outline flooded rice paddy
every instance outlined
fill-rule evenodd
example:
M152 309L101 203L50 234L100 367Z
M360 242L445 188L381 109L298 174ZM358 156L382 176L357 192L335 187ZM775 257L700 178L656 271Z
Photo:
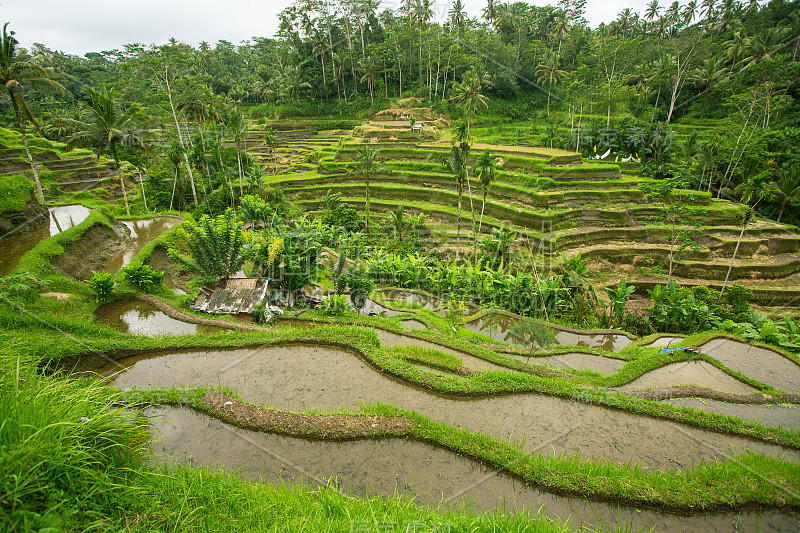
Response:
M678 532L695 531L726 533L732 531L758 531L764 533L793 531L798 516L770 511L681 516L582 499L558 496L539 490L483 464L431 445L400 439L372 440L344 442L318 442L238 429L206 416L181 408L154 408L147 411L155 426L155 435L151 442L155 460L162 463L184 463L236 471L242 478L250 481L292 486L320 486L332 478L343 492L358 496L390 496L396 494L411 497L420 505L467 510L476 514L497 509L513 512L526 509L535 514L542 505L546 516L568 522L572 528L605 526L610 529L630 526L632 531Z
M49 221L43 221L35 225L23 228L18 228L17 232L4 239L0 242L3 252L0 256L0 277L10 274L17 265L22 256L29 252L40 242L49 237L71 228L85 220L90 215L90 210L81 205L51 207L49 211Z
M432 394L381 374L350 352L330 347L308 346L285 346L223 351L202 351L129 358L103 369L106 376L123 370L114 381L119 388L224 385L229 386L249 402L291 410L355 408L361 403L382 402L415 411L434 420L522 444L526 451L549 454L578 453L583 459L598 458L623 463L640 463L651 468L684 468L714 459L722 461L745 450L797 460L798 452L773 445L720 434L597 406L553 397L527 394L478 399L458 399Z
M669 364L646 373L620 388L625 389L634 389L660 387L670 387L680 385L693 385L731 394L749 394L757 391L754 388L740 381L705 361L688 361Z
M174 228L182 222L182 218L178 217L164 216L147 219L121 222L128 228L130 235L130 239L126 244L123 250L109 258L105 265L106 272L116 272L123 267L128 265L148 244L162 234Z
M213 326L201 325L180 321L169 316L155 307L151 304L138 300L118 300L98 308L96 315L99 321L123 333L128 333L145 336L176 335L203 333L212 333L226 330Z
M750 378L770 386L778 390L793 393L800 393L800 366L789 359L771 350L726 339L715 339L699 347L701 352L715 358L731 369L742 373Z
M794 405L766 405L729 403L717 400L696 398L675 398L667 401L671 404L740 418L746 421L757 422L767 426L778 427L800 431L800 406Z
M535 345L535 340L526 332L514 327L522 320L518 317L503 313L492 313L468 323L464 326L471 331L483 334L495 340L523 346ZM623 335L604 333L580 333L554 328L556 344L578 346L582 346L610 351L619 351L633 341L629 338Z

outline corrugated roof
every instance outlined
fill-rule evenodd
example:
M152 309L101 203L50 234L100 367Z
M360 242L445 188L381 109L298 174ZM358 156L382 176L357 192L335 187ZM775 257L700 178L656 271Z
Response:
M224 282L224 286L215 288L213 292L205 290L200 292L190 308L212 314L229 314L252 313L258 303L265 300L269 280L260 278L244 278L242 279L229 279Z

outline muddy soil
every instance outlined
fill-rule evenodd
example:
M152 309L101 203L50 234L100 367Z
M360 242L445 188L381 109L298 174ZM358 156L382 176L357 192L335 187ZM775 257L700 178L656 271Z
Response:
M172 229L183 221L182 217L165 216L148 219L122 222L128 229L130 233L130 239L119 253L115 254L106 261L105 270L113 273L126 266L150 243L160 235Z
M751 394L757 390L745 384L705 361L687 361L678 363L669 364L646 373L629 383L619 388L625 390L658 387L670 387L680 385L695 385L716 390L722 392L734 394Z
M727 339L715 339L699 347L701 352L717 359L729 368L738 371L750 378L769 385L778 390L794 393L800 392L800 366L782 355L767 349L750 345Z
M715 458L722 461L747 449L772 456L781 455L795 461L800 453L780 447L578 402L531 394L479 399L458 399L442 397L413 387L381 374L351 353L340 349L316 346L274 346L252 349L177 353L125 359L102 370L107 375L128 367L117 378L115 384L119 388L224 385L229 386L246 400L260 405L290 410L356 408L360 402L382 402L409 409L446 424L466 427L501 439L521 442L527 451L550 454L579 453L583 459L602 458L622 463L641 463L652 468L686 468Z
M96 314L98 320L121 332L147 336L174 335L220 332L226 329L212 326L195 324L176 320L148 303L135 299L133 300L120 300L104 305L97 309Z
M186 294L188 291L187 283L193 279L193 275L182 270L170 257L166 249L162 246L156 246L152 253L144 263L165 273L164 282L165 286L178 294Z
M8 212L0 214L0 239L5 239L27 233L47 220L47 208L38 202L35 198L32 192L29 200L23 210L19 211Z
M65 246L65 252L53 258L52 265L59 272L74 279L85 281L92 277L92 271L102 270L109 259L123 249L129 236L129 229L123 224L114 220L111 228L101 224L95 224L88 228L80 239Z
M700 410L738 417L746 421L758 422L767 426L780 427L800 431L800 406L794 405L757 405L729 403L711 399L689 398L677 398L668 400L669 404L684 406Z
M708 515L680 516L593 501L557 496L538 490L496 470L438 447L401 439L391 439L345 442L319 442L233 428L213 418L180 408L152 409L147 411L155 426L152 447L155 461L162 463L200 465L236 470L243 479L277 485L297 486L301 484L316 486L325 485L332 477L344 493L360 496L390 496L395 494L413 497L417 503L437 508L453 508L478 514L493 510L512 512L529 510L534 514L543 505L545 516L570 522L571 528L606 526L610 529L631 524L631 531L679 532L694 531L726 533L732 531L784 532L796 527L798 516L774 511L731 513Z

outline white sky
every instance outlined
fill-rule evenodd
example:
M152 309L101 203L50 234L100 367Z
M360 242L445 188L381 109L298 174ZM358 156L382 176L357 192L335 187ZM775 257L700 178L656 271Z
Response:
M37 41L52 49L80 55L90 51L112 50L128 43L162 44L172 37L195 46L203 39L212 44L221 39L237 44L254 36L272 36L278 27L277 13L291 4L291 0L140 0L136 2L121 2L110 0L0 0L0 23L7 22L22 45L27 47ZM623 8L630 7L642 14L647 0L587 0L587 17L592 27L612 21ZM485 0L464 0L465 8L471 16L478 16L486 4ZM445 16L453 0L436 0L434 8L437 17ZM384 0L380 10L396 7L400 0ZM536 0L528 3L539 5L555 4L556 0Z

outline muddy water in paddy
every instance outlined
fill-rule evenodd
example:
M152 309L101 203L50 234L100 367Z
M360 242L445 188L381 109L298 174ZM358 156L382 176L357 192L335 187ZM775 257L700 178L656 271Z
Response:
M796 526L797 517L777 512L741 513L741 521L731 513L685 517L573 498L562 497L543 492L477 462L427 444L399 439L344 442L318 442L238 429L206 416L180 408L148 409L157 430L151 442L156 462L175 462L237 470L243 479L274 484L317 486L334 476L343 491L355 495L390 496L396 494L413 497L417 503L434 507L441 505L462 509L466 507L463 502L471 502L471 511L476 514L502 507L503 498L507 512L529 509L534 515L540 506L545 506L544 515L566 521L575 529L583 525L593 527L632 524L634 532L644 528L658 532L695 531L727 533L734 530L734 523L739 523L739 531L782 532Z
M757 391L705 361L687 361L667 365L648 372L631 382L619 388L624 389L633 389L659 387L669 387L679 385L693 385L733 394L749 394Z
M121 268L128 265L142 250L145 246L162 234L172 229L183 221L180 217L163 216L149 219L122 222L128 229L131 235L131 239L126 245L124 249L110 258L106 263L105 268L107 272L116 272Z
M526 356L519 354L503 354L531 364L542 365L551 365L558 368L581 369L590 369L605 374L613 374L626 363L626 361L584 353L577 352L544 357Z
M521 320L517 317L500 313L494 313L464 324L466 329L486 335L495 340L525 346L530 346L534 342L527 334L514 332L513 327ZM557 344L564 345L583 346L602 349L608 351L618 351L630 344L631 339L623 335L605 334L576 333L554 329Z
M630 462L665 468L687 467L718 455L718 459L725 461L732 448L734 455L746 449L772 456L783 455L792 460L797 460L798 452L779 447L586 404L531 394L467 400L442 397L407 385L379 373L349 352L329 347L286 346L224 351L191 352L125 359L103 371L109 375L121 367L129 367L116 378L116 386L124 389L134 387L200 386L223 384L230 387L248 401L277 408L299 410L315 408L330 410L340 407L356 408L360 402L383 402L416 411L429 418L451 425L464 427L500 438L521 442L527 451L553 454L580 452L582 458L604 458L624 463Z
M480 370L484 371L488 370L509 371L514 371L508 368L465 353L454 350L437 344L407 336L395 334L381 329L374 330L382 345L389 347L396 346L414 346L436 350L456 356L462 360L464 366L473 370Z
M410 329L419 329L424 330L428 329L426 325L422 322L417 320L403 320L401 322L405 328Z
M664 336L666 337L660 337L654 341L650 343L645 345L651 347L674 347L684 340L684 337Z
M226 330L218 327L196 324L180 321L170 317L150 304L137 300L120 300L106 305L99 308L96 314L99 321L121 332L147 336L192 334L199 333L211 333Z
M699 351L717 359L729 368L740 372L750 378L769 385L778 390L795 393L800 393L800 366L779 354L770 350L726 339L715 339L701 346Z
M800 408L796 405L760 405L728 403L716 400L696 398L677 398L668 400L668 403L721 414L738 417L746 421L758 422L765 425L800 431Z
M38 226L33 226L26 231L8 237L0 241L0 247L3 251L0 255L0 277L10 274L16 266L21 258L43 240L62 231L70 228L84 221L90 213L89 209L81 205L51 207L49 210L50 216L49 222L41 222Z

